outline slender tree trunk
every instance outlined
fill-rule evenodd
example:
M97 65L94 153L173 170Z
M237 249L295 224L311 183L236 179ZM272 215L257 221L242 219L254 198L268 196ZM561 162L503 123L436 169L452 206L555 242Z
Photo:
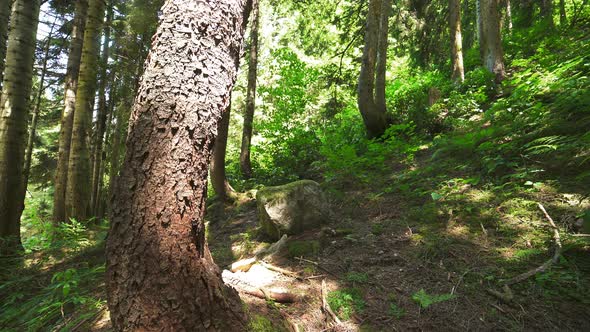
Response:
M120 157L121 153L120 151L122 132L124 130L122 118L121 114L123 105L119 107L115 107L113 115L114 121L115 123L112 134L110 153L109 160L110 167L109 174L109 183L107 196L108 202L112 202L112 199L114 191L114 185L119 172Z
M512 15L511 0L506 0L506 19L509 33L512 33L513 27Z
M229 127L230 121L231 103L230 103L218 124L218 135L215 141L212 160L210 170L212 186L218 198L223 204L228 198L233 199L235 194L233 189L226 178L225 165L225 160Z
M369 138L380 137L385 131L388 125L387 121L386 114L379 109L375 101L375 82L377 55L379 44L379 31L382 6L381 0L370 0L365 33L365 44L363 54L358 86L358 104Z
M107 117L107 112L106 89L109 78L107 74L110 46L110 41L112 13L112 2L107 11L107 16L104 29L104 41L102 53L101 70L101 79L98 91L98 108L94 147L93 156L92 181L91 202L92 214L97 216L100 199L100 192L102 157L105 129Z
M58 158L54 186L54 193L53 222L58 223L66 220L65 194L67 185L68 171L68 165L70 152L73 122L77 89L81 58L88 7L88 0L77 0L75 4L75 11L74 22L72 30L65 81L65 85L64 108L62 113L58 147Z
M90 0L84 38L76 100L69 160L68 165L68 174L66 190L66 219L73 218L84 221L88 217L90 198L91 176L88 144L90 127L96 91L101 29L105 10L105 0Z
M112 222L107 245L107 295L114 330L173 331L244 331L246 318L237 292L223 284L220 271L213 261L206 242L204 220L207 186L207 175L218 122L230 101L230 95L237 73L236 63L241 51L244 27L249 9L246 0L185 0L167 0L162 9L162 14L131 116L127 142L127 152L120 176L117 180L112 212Z
M21 197L23 201L22 205L24 208L24 203L27 189L32 161L32 154L34 147L34 142L36 135L36 131L41 105L42 97L45 90L45 76L46 76L50 47L52 40L53 34L57 20L56 17L52 25L45 44L42 67L40 78L39 87L34 102L34 106L27 143L23 173L23 184Z
M567 25L567 17L565 7L565 0L559 0L560 18L560 26L564 27L565 26Z
M452 73L451 78L455 81L464 82L464 70L462 48L461 14L460 0L449 0L449 24L450 28L451 50L451 59Z
M555 23L554 24L553 13L553 1L551 0L540 0L540 13L543 18L543 19L547 21L550 27L554 27Z
M387 112L385 91L386 89L386 80L387 62L389 17L391 6L391 0L381 0L381 7L379 21L379 34L377 55L376 62L375 94L375 104L378 112L384 114L388 113Z
M252 0L252 8L250 44L250 52L248 76L248 83L246 101L246 107L244 117L242 140L240 158L240 168L243 176L247 179L252 177L251 154L251 141L253 130L253 122L255 109L256 89L257 84L258 48L259 36L258 32L259 28L259 0Z
M40 5L39 0L15 0L12 6L3 88L0 100L0 238L5 239L3 244L7 252L18 251L22 248L20 237L20 219L22 211L22 201L20 197L23 180L23 167L28 114L33 72L37 28Z
M4 69L6 54L9 22L10 18L11 6L13 0L0 0L0 91L1 93L2 86Z
M499 82L503 80L505 76L505 72L503 56L503 52L500 29L499 22L499 14L497 6L497 0L480 0L480 34L479 38L480 46L480 55L484 66L491 72L495 74L496 80Z

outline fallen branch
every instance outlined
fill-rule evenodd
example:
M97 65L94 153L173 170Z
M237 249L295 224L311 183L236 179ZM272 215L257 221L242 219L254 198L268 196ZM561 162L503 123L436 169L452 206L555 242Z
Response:
M327 289L326 284L324 279L321 284L321 291L322 307L322 311L332 319L337 324L341 324L340 320L337 316L332 310L329 305L326 298L327 296Z
M294 272L275 266L270 264L263 261L258 261L258 263L269 270L273 271L278 272L287 276L298 279L302 279L299 273Z
M295 294L289 292L285 292L253 286L238 277L229 271L225 270L222 274L223 279L225 283L231 285L239 291L246 294L254 296L261 299L270 300L280 303L293 303L298 301L300 297Z
M296 257L300 262L304 262L312 264L330 274L333 276L337 277L337 275L328 269L324 267L317 262L305 259L301 257Z
M544 214L551 226L553 230L553 237L555 245L555 249L553 257L540 266L510 279L503 283L508 286L521 282L537 274L545 271L554 264L558 262L561 255L562 249L560 234L558 229L550 215L546 211L542 204L538 203L538 206Z

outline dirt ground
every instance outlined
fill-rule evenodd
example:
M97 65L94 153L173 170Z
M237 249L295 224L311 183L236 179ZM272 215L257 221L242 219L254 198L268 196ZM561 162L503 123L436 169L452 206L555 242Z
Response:
M498 330L537 331L590 331L590 306L575 299L551 296L534 282L523 282L512 287L515 299L506 302L491 294L489 290L501 290L499 284L491 276L506 272L498 265L498 253L494 248L493 229L473 235L458 221L453 220L453 213L438 218L441 222L435 226L423 227L423 221L406 217L410 208L398 194L383 195L376 200L363 199L368 192L345 192L345 198L333 203L334 216L323 228L290 238L291 243L310 244L311 250L299 250L303 257L296 257L290 248L269 263L300 274L300 280L274 272L276 280L265 287L285 289L301 298L292 304L279 304L242 293L241 297L248 306L253 317L267 317L272 323L270 330L301 331L486 331ZM261 244L257 230L257 219L254 202L248 202L237 210L233 208L226 209L225 216L212 222L210 228L210 247L217 262L222 268L239 259L249 257ZM340 324L336 324L322 310L321 284L324 279L329 291L354 288L360 290L364 305ZM446 294L448 298L436 303L421 306L416 298L422 289L431 298ZM428 232L439 231L441 237L434 242L425 241ZM578 267L586 276L590 271L590 264ZM268 325L260 324L259 330L269 330ZM572 255L589 255L587 250ZM314 249L314 243L319 243L319 248Z

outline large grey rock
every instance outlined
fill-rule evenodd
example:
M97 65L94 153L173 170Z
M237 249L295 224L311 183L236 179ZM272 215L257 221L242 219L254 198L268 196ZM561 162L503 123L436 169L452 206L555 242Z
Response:
M328 220L329 214L329 205L318 183L310 180L302 180L280 186L270 187L266 187L258 191L256 196L258 213L258 217L264 232L273 239L278 239L284 234L292 235L301 233L306 230L318 227L324 222Z

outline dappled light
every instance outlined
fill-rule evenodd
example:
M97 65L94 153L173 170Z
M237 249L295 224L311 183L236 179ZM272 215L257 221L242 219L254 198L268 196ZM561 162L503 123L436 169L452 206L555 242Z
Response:
M590 149L590 1L436 0L299 1L281 0L0 0L0 329L8 331L251 331L255 332L402 331L590 331Z

